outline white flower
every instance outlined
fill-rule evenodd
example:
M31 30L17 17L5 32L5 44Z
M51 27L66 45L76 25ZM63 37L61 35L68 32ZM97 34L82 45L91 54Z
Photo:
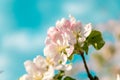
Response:
M54 70L60 70L67 71L71 70L72 66L71 64L67 64L67 61L70 56L71 56L74 51L75 47L76 49L75 45L80 43L81 45L79 46L82 46L82 44L90 34L92 30L92 28L91 24L87 24L84 28L82 25L79 21L76 21L76 19L74 17L70 16L70 20L64 19L66 18L61 19L61 21L57 21L55 27L50 27L47 33L47 35L45 43L46 44L44 50L44 55L46 58L46 59L40 56L38 56L32 61L29 60L24 63L27 74L23 75L20 79L21 80L52 80L54 76Z
M84 27L83 28L82 32L81 32L84 37L88 37L90 34L92 30L92 26L90 22L89 24L88 24Z
M45 42L46 45L44 49L44 54L47 58L49 62L53 65L55 69L60 70L64 70L62 69L66 70L64 69L68 70L67 67L65 69L65 66L67 66L69 67L67 63L66 65L67 59L72 53L74 49L74 47L69 45L68 42L69 41L65 39L63 32L62 32L55 27L51 27L50 29L49 27L48 34L48 35Z
M29 61L27 61L24 63L26 70L28 74L23 75L20 79L21 80L52 80L52 79L54 75L54 70L52 66L47 62L47 60L40 56L38 56L32 61L34 62L27 60Z
M29 74L25 74L18 80L32 80L32 76L28 75Z
M72 48L66 48L68 47L64 44L59 44L61 43L57 44L51 41L50 44L47 45L44 49L44 54L47 58L47 59L49 62L50 63L54 66L55 69L60 70L68 70L67 67L68 66L69 68L68 64L66 64L68 56L73 52L71 50L71 53L69 49L73 50L72 49ZM49 39L48 41L50 41ZM68 49L68 51L66 50ZM67 52L69 53L66 53Z

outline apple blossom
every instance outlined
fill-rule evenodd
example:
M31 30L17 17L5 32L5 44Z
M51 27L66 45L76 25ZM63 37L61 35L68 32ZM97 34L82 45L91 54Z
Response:
M73 53L74 47L74 46L77 42L77 41L81 42L85 41L85 38L88 37L91 32L92 28L91 29L91 24L89 24L84 27L83 27L79 21L78 23L74 17L70 17L70 20L67 20L63 18L61 21L57 21L56 26L57 27L53 27L49 28L48 33L48 35L46 39L46 46L44 50L45 57L46 56L50 55L54 56L52 54L56 55L60 53L66 53L68 57Z
M69 16L70 18L70 20L68 20L64 18L61 19L61 21L57 21L56 26L57 29L61 31L65 38L66 37L68 41L68 43L71 43L72 45L76 44L76 42L77 40L81 42L82 40L82 42L86 40L84 39L87 38L90 34L92 30L92 26L91 23L88 24L84 26L82 26L81 22L77 21L76 20L73 16Z
M82 23L78 21L73 17L71 15L69 20L64 18L63 18L59 21L57 21L55 27L51 27L48 29L47 36L45 41L44 56L47 58L44 58L40 56L38 56L32 61L29 60L24 63L27 74L23 75L20 79L21 80L59 80L57 79L62 80L76 80L70 77L65 75L65 71L69 71L73 68L72 67L71 63L68 63L68 60L71 60L73 55L77 53L77 54L81 55L82 59L84 63L85 68L87 71L88 76L90 80L98 80L98 77L96 76L92 76L89 71L88 67L87 67L84 55L84 52L88 53L88 49L89 45L93 45L94 48L98 50L103 47L104 43L105 43L103 40L100 32L96 30L92 30L92 26L91 23L88 24L84 26L81 24ZM54 71L57 70L59 71L58 74L54 75Z
M72 66L68 64L66 64L67 60L67 59L72 53L74 49L74 47L73 46L69 46L68 41L64 39L64 37L61 31L60 31L56 28L55 27L51 27L50 29L49 27L48 34L48 35L45 42L46 43L46 47L44 49L44 54L47 58L48 60L49 58L49 62L53 64L54 68L57 69L62 70L66 68L67 71L68 67Z
M48 33L45 43L46 45L44 49L44 54L48 59L49 57L49 61L53 62L51 63L56 67L54 68L59 67L59 69L63 69L64 68L59 66L64 66L68 64L64 64L67 62L68 57L70 57L74 50L74 48L75 44L79 44L77 42L81 43L82 44L85 40L85 38L87 38L91 32L92 28L91 29L91 24L87 24L84 28L82 25L79 21L76 21L76 19L74 17L70 16L70 20L68 20L64 18L61 19L61 21L57 21L56 24L56 26L54 27L50 27L48 30L47 35Z
M47 60L40 56L37 56L33 61L29 61L29 60L24 63L25 67L26 70L28 74L23 75L20 79L21 80L52 80L52 79L54 75L54 70L52 66L47 62Z
M53 65L55 69L60 70L66 70L64 69L68 70L69 68L68 67L72 66L70 64L66 64L67 60L67 59L69 55L67 55L65 54L67 50L68 49L68 51L70 51L69 49L73 49L71 48L67 48L67 46L63 43L64 44L59 44L61 43L57 44L53 42L49 43L51 44L46 45L46 47L44 49L44 54L49 62ZM72 52L68 52L70 53Z

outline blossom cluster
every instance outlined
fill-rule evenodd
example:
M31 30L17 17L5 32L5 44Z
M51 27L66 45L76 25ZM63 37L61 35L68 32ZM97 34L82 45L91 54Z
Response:
M67 63L67 62L71 55L77 52L77 50L76 46L79 42L79 47L83 47L84 43L86 39L90 34L92 30L92 26L91 23L88 24L84 26L80 23L82 22L76 21L77 20L73 17L71 15L69 20L64 18L63 18L59 21L57 21L55 27L51 27L48 29L47 36L45 42L44 54L45 58L41 56L38 56L32 61L29 60L24 63L27 74L23 75L20 79L21 80L55 80L54 78L55 74L55 70L62 71L68 71L72 69L72 67L71 63Z

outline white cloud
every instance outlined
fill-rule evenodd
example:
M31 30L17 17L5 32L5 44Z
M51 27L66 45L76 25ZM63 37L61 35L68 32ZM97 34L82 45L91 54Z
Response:
M6 69L10 64L11 62L8 56L2 53L0 53L0 71L4 71L3 69ZM1 70L2 69L2 70Z
M11 73L9 72L4 72L0 74L0 80L10 80L11 78Z
M79 15L87 12L90 7L91 9L91 4L85 3L79 3L81 2L76 3L72 2L73 3L68 2L70 3L65 3L63 6L63 11L67 13L68 14L73 14L71 15L75 14L73 15Z
M20 33L15 33L7 35L4 35L2 39L2 48L6 50L11 50L24 51L22 52L28 51L26 52L34 51L34 50L39 48L40 49L43 47L44 43L44 38L43 37L39 35L40 36L35 35L31 36L25 32L18 32Z
M10 67L10 65L13 65L11 60L9 56L5 55L7 54L5 53L0 52L0 71L4 71L1 73L0 74L0 80L9 80L11 76Z

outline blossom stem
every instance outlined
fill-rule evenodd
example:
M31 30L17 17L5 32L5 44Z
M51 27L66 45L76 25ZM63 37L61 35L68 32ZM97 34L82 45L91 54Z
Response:
M81 56L84 64L85 70L86 68L87 75L90 80L99 80L97 76L95 76L93 77L90 72L87 65L84 55L84 53L80 53Z

